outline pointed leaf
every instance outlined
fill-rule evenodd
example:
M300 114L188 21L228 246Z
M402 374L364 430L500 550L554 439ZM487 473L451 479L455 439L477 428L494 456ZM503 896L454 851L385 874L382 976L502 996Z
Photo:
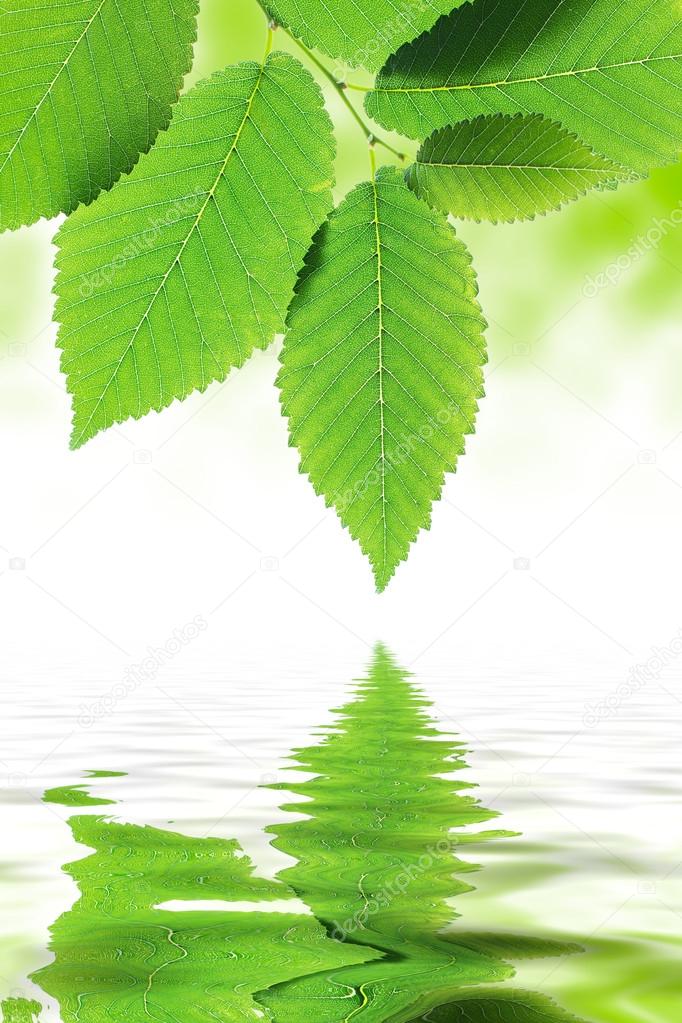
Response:
M229 68L196 87L178 103L171 126L130 175L90 207L77 210L58 234L57 318L61 324L62 367L74 398L73 446L78 446L106 427L166 406L227 376L231 368L241 366L256 348L265 348L281 330L299 271L313 235L331 207L333 136L317 85L298 61L284 54L274 54L263 67L251 63Z
M308 258L290 314L279 381L284 411L290 422L291 440L302 453L302 471L308 473L317 492L333 506L371 561L379 591L384 589L421 529L430 525L432 503L440 497L446 471L454 471L467 434L473 432L479 397L483 395L484 321L476 299L476 283L469 254L445 219L412 195L395 169L387 168L352 192L320 232Z
M472 783L450 776L466 768L464 746L454 737L438 732L425 698L384 647L378 646L368 674L323 743L296 752L296 763L309 780L281 784L299 798L283 808L298 816L267 829L276 835L274 845L293 860L280 877L303 899L331 935L344 939L344 945L376 949L384 954L374 962L290 982L258 996L276 1021L328 1023L406 1023L432 1007L456 997L467 985L490 984L510 978L514 971L497 957L456 944L456 931L445 931L457 915L450 901L473 890L469 880L476 866L459 856L459 838L472 826L498 816L471 795Z
M440 15L450 12L465 0L405 0L398 5L392 0L355 0L351 3L330 3L326 0L269 0L266 5L274 20L287 28L309 45L353 67L361 66L373 71L378 70L391 53L404 43L414 39L436 22Z
M390 58L368 100L369 112L384 125L415 138L427 138L434 130L481 114L538 112L560 122L594 150L640 172L676 159L682 147L682 22L678 5L667 0L635 0L617 5L610 0L498 0L476 0L442 19L431 31Z
M190 69L199 0L159 0L121 3L116 0L80 0L40 3L35 0L3 0L0 16L0 229L14 228L60 212L70 212L81 203L90 203L101 189L109 188L121 174L131 171L141 152L148 151L158 131L167 126L185 74Z
M527 219L560 208L563 204L580 197L593 188L611 187L614 182L631 179L633 175L607 159L596 155L576 137L557 124L538 115L484 116L436 132L422 147L408 174L408 183L419 196L435 208L459 217L497 222Z

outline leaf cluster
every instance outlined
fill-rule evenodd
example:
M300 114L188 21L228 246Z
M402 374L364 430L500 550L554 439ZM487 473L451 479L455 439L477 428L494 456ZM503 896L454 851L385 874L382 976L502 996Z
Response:
M279 389L292 440L315 489L337 513L372 563L378 589L383 591L416 539L475 428L486 360L485 326L470 258L449 217L499 222L533 219L596 189L612 189L678 157L682 132L682 22L671 0L352 0L269 0L262 6L272 28L264 61L226 68L178 98L191 63L198 0L32 2L7 0L0 16L0 228L13 228L62 212L70 215L57 234L56 315L63 370L73 401L73 447L78 447L112 425L156 411L220 381L283 333ZM371 143L372 174L334 208L334 132L311 69L334 85ZM374 124L421 143L416 159L405 171L376 171L376 146L400 155L365 122L350 98L360 90ZM270 52L274 25L296 42L302 58ZM379 73L371 89L345 81L347 66Z

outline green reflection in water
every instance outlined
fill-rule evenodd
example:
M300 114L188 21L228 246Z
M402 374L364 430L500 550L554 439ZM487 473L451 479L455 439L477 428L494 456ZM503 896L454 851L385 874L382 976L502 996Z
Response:
M113 800L92 796L85 785L81 784L55 788L47 790L42 798L45 803L81 808L105 805L115 805ZM122 772L115 772L98 770L86 772L86 778L97 779L123 777Z
M79 815L69 821L76 841L95 852L64 869L77 883L81 898L52 928L53 963L33 976L44 991L58 1001L64 1023L240 1021L270 1018L280 1023L417 1023L553 1023L573 1019L544 997L499 986L514 975L510 960L568 954L579 947L525 936L473 933L461 929L447 900L473 890L464 878L477 868L459 855L479 843L509 836L509 832L465 830L495 817L472 797L469 783L448 776L465 767L463 746L435 730L424 700L382 647L377 649L369 674L318 746L296 752L297 769L314 777L278 787L306 800L284 807L306 817L273 827L274 845L297 861L274 881L262 879L236 842L193 838L153 828L117 823L103 817ZM214 899L229 905L219 912L164 910L157 906L178 900L187 903ZM7 1017L11 1023L30 1023L31 1016ZM299 899L287 913L287 900Z
M260 998L278 1020L310 1020L313 1005L318 1023L356 1019L408 1023L437 1006L450 1003L441 1019L481 1019L479 1008L467 1000L453 1004L469 986L496 983L510 978L515 973L505 959L578 951L577 947L511 936L475 935L447 929L455 915L447 900L473 890L464 878L477 868L458 855L475 844L511 836L502 831L461 831L496 817L470 795L471 783L442 776L465 768L463 746L437 731L426 711L429 706L383 648L378 648L368 679L360 686L354 701L340 711L341 719L320 745L296 752L299 769L316 775L302 784L277 786L305 797L307 802L286 805L285 809L307 814L307 819L270 828L276 846L297 861L280 875L310 907L332 937L383 951L381 960L320 978L302 978L264 993ZM479 989L479 1001L486 1000L490 1018L523 1020L522 1006ZM552 1004L542 999L543 1012L549 1013ZM556 1012L546 1020L567 1018Z
M11 998L2 1002L2 1019L3 1023L34 1023L41 1011L42 1007L38 1002L21 998Z

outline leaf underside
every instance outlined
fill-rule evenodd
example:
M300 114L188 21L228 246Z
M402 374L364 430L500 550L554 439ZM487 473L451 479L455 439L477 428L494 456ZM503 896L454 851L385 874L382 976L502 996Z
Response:
M632 0L615 6L611 0L476 0L440 20L431 31L390 57L366 103L370 114L383 125L417 139L427 138L434 130L481 114L538 112L559 122L597 152L639 172L676 160L682 147L682 21L678 3L670 0Z
M284 414L289 418L291 441L302 453L301 469L338 514L371 561L378 589L383 591L421 529L430 527L432 503L440 497L446 472L454 471L467 434L472 432L483 385L485 323L476 299L477 289L469 254L445 219L415 197L394 168L384 168L373 182L358 185L322 228L307 259L290 313L279 379Z
M449 12L465 0L403 0L399 5L392 0L355 0L351 3L339 3L334 0L268 0L266 5L275 21L290 30L309 46L316 48L352 67L362 66L372 71L378 70L391 53L404 43L414 39L427 29L431 28L440 16Z
M62 361L74 407L73 447L78 447L102 429L166 406L225 377L282 331L299 270L313 235L331 208L334 146L332 132L319 89L303 66L289 55L274 54L263 65L245 64L229 68L196 87L179 102L170 127L130 175L90 207L79 209L58 233L57 317Z
M76 0L42 3L31 0L4 0L0 13L0 229L12 229L74 209L81 203L88 203L133 168L140 154L150 148L159 130L167 126L184 77L190 68L199 0L147 0L143 3L114 0Z
M607 159L599 156L559 125L538 115L498 115L480 117L438 131L423 145L408 173L408 183L417 194L435 208L459 217L496 222L526 219L558 209L564 204L580 197L591 189L609 187L618 181L630 179L633 175Z

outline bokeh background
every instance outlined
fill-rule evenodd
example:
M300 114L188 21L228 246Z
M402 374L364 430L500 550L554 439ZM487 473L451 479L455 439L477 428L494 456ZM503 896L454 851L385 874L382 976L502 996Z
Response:
M170 726L175 709L156 690L175 685L182 701L196 679L204 679L194 712L232 739L247 734L264 743L270 771L293 745L303 745L381 638L436 697L446 719L470 739L483 801L504 813L504 826L524 831L528 840L478 896L480 917L491 927L550 925L578 936L594 933L592 957L563 968L549 984L571 1008L608 1023L670 1023L679 1011L680 859L678 728L682 703L682 658L674 657L594 727L588 724L589 708L605 704L634 669L669 649L682 627L682 333L682 167L672 167L618 191L595 194L551 216L515 226L457 225L473 254L489 329L490 364L478 432L409 562L380 599L359 551L300 475L277 405L277 346L205 395L99 437L79 453L68 452L70 416L52 325L52 222L0 237L0 600L4 678L0 792L11 822L0 872L0 899L7 907L0 933L1 973L11 988L44 960L47 925L74 894L56 867L74 854L65 828L38 805L41 784L73 783L74 773L93 767L147 772L124 812L145 821L175 819L201 834L200 812L227 811L233 789L247 786L248 765L228 759L224 745L188 716ZM266 23L255 1L203 0L197 57L189 84L230 62L262 57ZM201 638L92 730L79 726L83 703L91 703L198 614L209 623ZM321 80L338 131L338 198L370 172L366 143L334 92ZM246 818L230 816L225 831L254 844L260 818L271 821L256 798ZM187 788L181 801L169 780L183 770ZM617 864L635 849L636 871ZM203 769L197 768L196 743L207 753ZM594 863L597 846L617 854ZM295 51L280 32L276 45Z

